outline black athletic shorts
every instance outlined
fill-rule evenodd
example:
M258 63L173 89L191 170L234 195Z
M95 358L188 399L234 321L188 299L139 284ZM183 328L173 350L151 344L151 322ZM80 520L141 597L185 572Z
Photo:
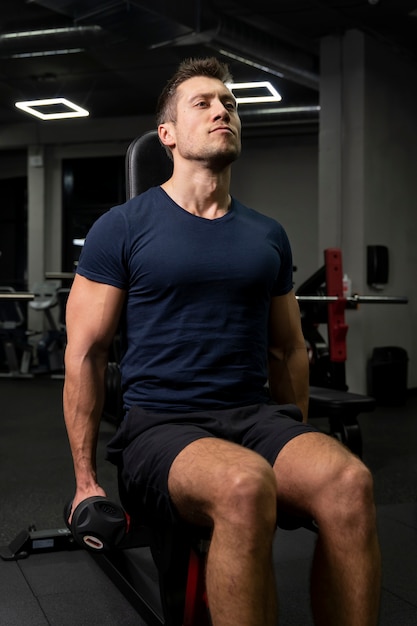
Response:
M318 432L315 428L307 424L301 423L301 413L297 407L292 405L260 404L224 410L210 410L183 414L150 412L137 407L132 407L115 435L109 443L107 458L118 467L120 497L123 505L130 514L139 515L147 524L163 518L173 522L178 519L168 493L168 476L171 465L178 454L189 444L198 439L208 437L219 438L239 444L262 455L272 466L281 450L288 441L301 434L308 432Z

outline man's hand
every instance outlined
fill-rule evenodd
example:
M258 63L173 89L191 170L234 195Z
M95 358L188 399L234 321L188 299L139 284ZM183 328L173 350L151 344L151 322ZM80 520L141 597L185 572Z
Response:
M78 505L84 500L90 497L97 496L107 497L106 493L99 485L95 485L97 486L87 490L81 490L77 489L72 503L70 515L68 521L69 526L72 520L73 513Z

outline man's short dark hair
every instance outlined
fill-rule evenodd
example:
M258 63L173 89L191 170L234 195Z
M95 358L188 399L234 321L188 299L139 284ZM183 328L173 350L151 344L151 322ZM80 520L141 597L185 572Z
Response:
M208 58L189 58L181 62L176 72L167 83L159 97L156 112L156 120L157 126L168 121L176 122L176 101L177 89L184 81L197 76L204 76L218 79L224 83L226 83L232 80L228 65L220 61L214 57Z

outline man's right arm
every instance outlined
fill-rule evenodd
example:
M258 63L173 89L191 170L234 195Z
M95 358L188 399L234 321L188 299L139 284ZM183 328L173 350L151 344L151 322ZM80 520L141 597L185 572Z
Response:
M66 313L67 345L65 355L65 378L63 400L65 422L72 454L76 481L76 492L73 503L73 510L81 500L94 495L106 495L98 483L96 467L96 449L99 426L103 408L105 389L105 375L108 359L108 351L118 325L125 298L125 291L106 284L96 283L76 274L67 304Z

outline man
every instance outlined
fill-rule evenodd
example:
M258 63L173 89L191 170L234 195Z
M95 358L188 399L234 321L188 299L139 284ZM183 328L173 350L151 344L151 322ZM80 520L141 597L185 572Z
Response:
M157 116L159 139L173 158L174 167L171 179L101 217L88 234L67 306L67 344L64 410L76 475L74 506L91 495L105 495L96 475L95 449L103 401L104 378L109 345L120 321L122 337L121 368L126 418L109 447L109 458L118 465L128 507L148 519L186 520L195 524L212 524L212 539L208 555L206 583L213 626L274 626L277 621L277 603L271 552L278 511L312 517L320 527L312 571L312 606L316 624L338 626L371 626L377 623L380 580L380 560L370 473L362 462L336 441L307 425L308 397L308 364L297 302L292 287L292 258L287 238L280 224L244 206L228 195L232 163L241 154L240 123L234 97L227 87L228 68L214 59L184 61L161 95Z

